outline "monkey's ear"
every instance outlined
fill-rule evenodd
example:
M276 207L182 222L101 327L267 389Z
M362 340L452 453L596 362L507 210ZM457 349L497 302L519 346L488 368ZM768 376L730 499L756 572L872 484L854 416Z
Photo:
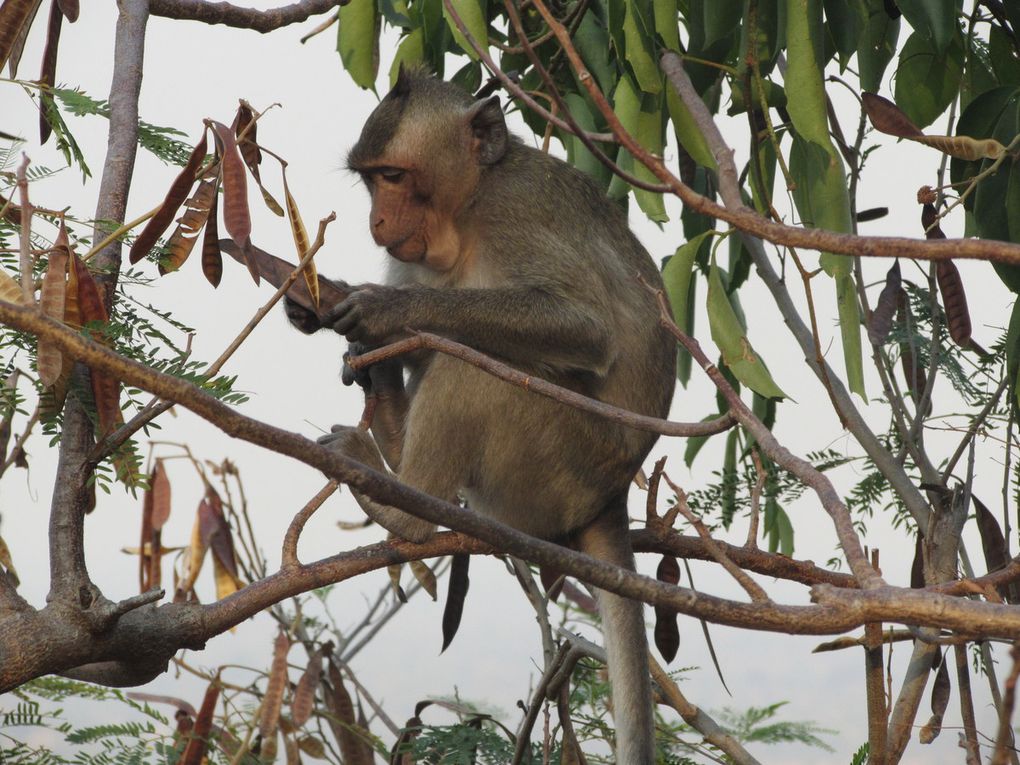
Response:
M499 161L505 153L508 145L509 137L498 95L494 95L486 100L475 103L468 112L468 119L472 132L477 154L478 162L483 165L490 165Z

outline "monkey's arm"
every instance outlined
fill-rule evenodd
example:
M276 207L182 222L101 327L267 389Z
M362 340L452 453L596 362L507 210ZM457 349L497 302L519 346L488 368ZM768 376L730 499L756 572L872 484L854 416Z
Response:
M402 365L397 358L381 362L359 372L351 368L348 362L350 356L357 356L373 349L370 346L352 341L343 357L344 364L341 375L342 382L346 385L357 383L367 395L373 395L376 401L371 423L371 431L388 466L395 471L399 470L402 448L404 427L409 401L405 388Z
M379 344L398 339L407 328L436 333L456 340L479 350L514 361L543 365L560 370L585 370L601 375L606 372L611 361L609 328L596 307L552 288L521 286L496 289L405 287L366 285L354 289L350 296L325 315L324 322L332 322L333 328L353 341Z

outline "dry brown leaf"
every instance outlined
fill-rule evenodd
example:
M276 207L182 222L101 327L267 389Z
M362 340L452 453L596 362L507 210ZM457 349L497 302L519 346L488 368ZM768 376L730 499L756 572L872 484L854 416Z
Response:
M301 765L300 749L292 736L284 736L284 743L286 762L287 765Z
M218 557L214 555L213 559L214 575L217 600L221 600L236 592L241 589L242 585L239 579L224 566Z
M39 112L40 144L46 143L52 131L51 125L46 117L47 106L52 103L52 97L46 91L55 84L55 77L59 39L64 16L58 3L54 1L51 5L48 22L46 43L44 50L39 80L40 88L40 108Z
M0 300L18 305L24 304L24 293L19 283L4 271L0 269Z
M325 747L322 741L314 735L307 734L297 738L297 744L301 751L315 759L326 759L326 754Z
M325 700L331 714L329 722L339 746L342 760L346 765L371 765L374 761L372 750L364 738L358 734L359 726L355 718L354 705L343 681L341 673L331 660L328 665L328 675L332 692L326 695Z
M314 705L315 690L319 684L322 671L322 649L318 648L311 656L308 664L294 691L291 707L291 714L294 725L299 728L310 718Z
M208 739L211 731L215 707L219 694L219 676L217 675L208 685L200 708L191 731L191 737L179 761L179 765L201 765L205 756L208 746Z
M262 160L262 155L257 143L257 122L255 118L254 111L248 103L242 99L234 120L234 129L235 137L239 138L238 144L240 152L245 163L255 180L261 186L259 167ZM244 138L240 139L241 133L245 133Z
M283 181L288 218L290 224L299 262L303 259L311 245L299 210L287 183L286 172L284 167L283 172ZM313 307L318 310L320 297L318 277L314 263L312 258L301 272L311 297Z
M202 229L209 218L217 193L218 179L206 179L198 185L193 196L186 200L184 213L178 220L179 224L167 242L166 249L166 256L162 258L158 267L161 275L178 270L188 258Z
M62 221L59 234L48 260L47 269L42 282L40 301L42 312L47 316L59 322L63 322L67 284L66 279L69 257L70 255L66 230ZM60 376L63 365L62 353L53 343L40 339L38 347L37 364L40 381L44 387L50 387L56 383Z
M57 0L57 4L67 19L72 23L76 21L79 15L79 0Z
M219 176L215 179L217 192L213 194L203 239L202 258L202 269L205 276L214 288L221 282L223 268L222 257L218 243L219 238L217 221Z
M174 180L161 206L148 222L131 247L129 258L132 264L137 263L149 252L174 219L180 206L185 200L196 179L198 171L206 155L207 139L204 129L201 139L192 152L185 166Z
M210 120L206 122L213 128L218 139L221 152L221 161L223 184L224 223L227 231L233 241L244 253L249 270L256 284L260 281L258 268L253 258L249 255L251 224L247 195L247 182L243 164L233 132L220 122Z
M199 513L204 544L211 548L215 557L233 577L240 587L231 530L222 509L222 502L219 496L211 486L207 486L206 495L199 508Z
M200 503L194 521L184 573L176 589L177 594L175 597L186 597L193 592L194 585L201 570L208 548L204 542L201 527L202 505L207 501L203 498Z
M400 584L400 579L402 564L395 564L387 566L387 573L396 596L401 603L406 603L407 599L406 595Z
M162 459L157 459L150 480L150 490L153 504L152 519L152 525L154 529L161 529L169 517L171 510L171 486Z
M867 327L869 339L873 345L879 346L884 343L891 329L897 306L897 297L902 287L902 282L899 262L897 258L887 273L886 282L880 294L874 310L869 318Z
M969 347L972 329L966 296L961 277L953 261L938 261L936 265L937 281L942 298L950 336L956 344L964 348Z
M656 605L655 610L655 622L653 634L655 644L657 649L667 664L675 658L679 647L680 638L676 611ZM669 555L663 555L657 567L656 578L665 583L673 585L678 585L680 578L680 569L676 558Z
M864 109L875 128L881 132L898 137L907 138L923 135L921 130L891 101L877 94L865 92L860 95Z
M120 406L120 384L117 379L95 369L90 369L91 384L97 413L99 434L102 438L124 422ZM88 269L78 256L72 252L70 264L77 282L77 304L82 324L97 323L105 326L108 322L108 315L98 286ZM105 345L105 338L101 330L96 329L91 332L92 340Z
M150 479L150 488L144 492L140 538L139 555L139 591L145 593L151 586L151 561L153 532L152 525L153 507L154 503Z
M275 763L278 750L278 737L275 731L268 737L262 737L259 750L259 762Z
M470 584L469 572L470 564L470 556L465 554L456 554L452 556L448 580L447 598L442 619L442 640L441 653L445 651L452 642L460 626L463 610Z
M284 692L287 684L287 657L290 647L290 642L285 632L280 629L274 643L274 649L272 662L259 716L258 729L264 740L274 736L278 727Z
M437 600L437 582L436 577L431 568L425 562L418 560L409 561L409 567L417 580L433 601Z
M982 159L997 159L1006 151L1006 147L994 138L978 139L967 136L934 136L920 135L910 138L914 141L935 148L952 157L970 161L974 161Z
M16 77L17 67L28 31L32 24L33 19L41 4L41 0L5 0L0 6L0 70L6 63L10 63L10 75L12 79Z

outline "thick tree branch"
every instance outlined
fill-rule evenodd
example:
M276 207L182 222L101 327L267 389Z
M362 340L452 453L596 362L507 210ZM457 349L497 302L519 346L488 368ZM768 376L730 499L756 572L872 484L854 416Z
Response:
M209 24L219 24L266 33L291 24L302 22L315 15L325 13L335 7L346 4L349 0L304 0L272 9L260 9L243 7L224 2L212 2L205 0L151 0L151 15L174 19L197 21Z

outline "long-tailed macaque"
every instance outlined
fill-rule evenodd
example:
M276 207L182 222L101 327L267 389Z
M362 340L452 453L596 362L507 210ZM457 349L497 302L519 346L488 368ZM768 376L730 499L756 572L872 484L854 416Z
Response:
M675 343L659 325L656 299L641 282L662 284L654 262L629 229L623 212L583 173L509 135L497 97L478 101L456 87L421 72L404 71L367 121L347 162L361 177L372 196L370 226L375 242L390 254L387 285L358 285L324 322L361 350L398 340L409 328L447 336L535 375L625 409L651 416L666 416L674 387ZM377 470L391 468L402 482L444 500L466 499L471 508L532 535L569 544L603 560L633 570L626 501L628 487L657 436L624 427L513 386L454 358L434 353L376 365L359 381L379 398L371 434L341 425L322 441ZM617 729L617 757L621 765L651 765L654 761L653 715L642 604L602 591L599 595ZM355 494L366 514L399 537L419 542L435 531L432 524ZM290 302L287 309L293 323L308 333L322 326L314 315ZM345 383L355 377L346 366Z

